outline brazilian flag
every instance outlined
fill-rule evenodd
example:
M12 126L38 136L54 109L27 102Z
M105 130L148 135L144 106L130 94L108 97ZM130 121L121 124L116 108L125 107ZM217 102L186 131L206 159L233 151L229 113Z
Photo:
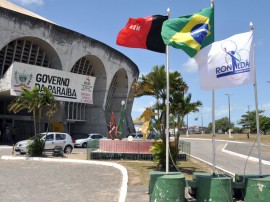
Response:
M194 57L199 50L208 45L214 42L214 8L210 7L204 9L199 12L192 15L184 16L178 18L166 20L162 26L162 30L161 34L163 40L166 45L172 46L175 48L181 49L187 53L190 57Z

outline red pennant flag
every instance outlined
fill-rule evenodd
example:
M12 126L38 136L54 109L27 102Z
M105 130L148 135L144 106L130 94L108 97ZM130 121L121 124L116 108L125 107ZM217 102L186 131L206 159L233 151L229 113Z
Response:
M118 135L117 134L118 129L117 128L117 123L116 122L114 113L112 111L111 115L110 124L110 128L109 135L111 139L114 139L114 136Z
M116 44L122 46L133 48L141 48L146 49L157 52L164 53L166 52L166 47L162 39L161 34L162 25L164 21L168 19L168 16L154 15L153 16L149 16L145 18L129 18L129 19L126 25L119 33L117 37Z

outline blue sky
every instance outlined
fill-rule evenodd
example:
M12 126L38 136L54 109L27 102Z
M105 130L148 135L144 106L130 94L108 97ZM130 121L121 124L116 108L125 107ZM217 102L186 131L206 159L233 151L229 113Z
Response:
M136 18L159 14L166 15L167 8L170 8L171 14L170 18L174 18L195 13L202 9L210 6L210 0L146 0L127 1L125 0L108 1L86 0L10 0L13 2L50 20L61 26L78 32L107 44L124 54L136 63L140 70L140 74L146 74L150 72L155 65L166 65L166 55L142 49L136 49L123 47L116 45L116 38L118 33L125 25L130 17ZM257 71L258 95L258 99L259 109L265 110L265 115L270 117L270 82L270 66L268 60L270 56L269 46L267 41L270 28L268 19L268 14L270 6L270 1L264 0L257 1L251 0L215 0L215 41L222 40L236 34L249 31L249 24L252 20L254 26L255 58ZM192 101L200 100L203 104L199 113L193 113L188 116L188 120L189 126L194 125L202 125L207 126L212 119L212 92L201 90L199 83L198 71L189 58L183 51L170 47L170 71L176 70L180 72L185 81L189 86L189 92L192 93ZM230 94L231 121L237 124L241 117L248 109L255 110L255 103L254 88L252 84L240 86L215 91L215 117L218 119L229 115L228 98L225 94ZM154 100L152 97L135 98L132 114L133 118L139 117L145 108L153 104ZM197 116L199 121L194 121Z

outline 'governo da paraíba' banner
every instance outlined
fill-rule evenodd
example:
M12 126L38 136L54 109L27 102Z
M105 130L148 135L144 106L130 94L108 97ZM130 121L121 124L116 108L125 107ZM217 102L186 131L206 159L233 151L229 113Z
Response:
M30 90L36 85L42 93L45 85L52 92L55 97L55 99L60 101L75 102L93 104L93 90L95 81L95 77L85 75L77 74L59 70L26 64L22 63L14 62L11 66L11 85L10 94L13 95L18 96L22 93L21 86Z

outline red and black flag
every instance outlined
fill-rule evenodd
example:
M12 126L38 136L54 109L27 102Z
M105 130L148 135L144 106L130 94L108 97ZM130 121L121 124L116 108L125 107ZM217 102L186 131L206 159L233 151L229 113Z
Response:
M166 52L166 47L162 39L161 35L161 31L164 20L165 22L168 18L168 16L156 15L152 15L154 16L149 16L145 18L129 18L129 19L126 25L119 33L117 37L116 44L122 46L133 48L141 48L146 49L157 52L164 53Z

